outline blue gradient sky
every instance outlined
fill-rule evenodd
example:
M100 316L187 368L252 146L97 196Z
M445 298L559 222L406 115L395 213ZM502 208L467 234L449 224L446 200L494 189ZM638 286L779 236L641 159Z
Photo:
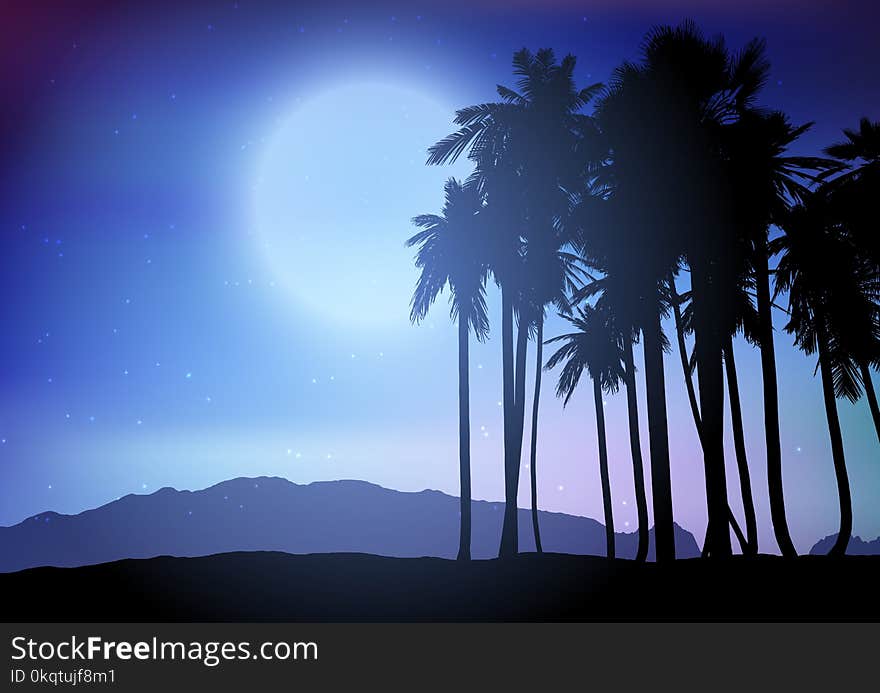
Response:
M11 106L3 116L0 228L3 289L0 412L0 523L9 525L46 508L72 513L129 493L151 492L164 485L195 489L236 475L282 475L294 481L358 477L394 488L457 491L455 335L442 302L423 327L406 325L408 288L415 276L402 243L411 232L409 216L440 209L445 170L423 168L418 150L449 131L454 107L493 98L495 83L511 83L509 55L523 45L576 53L581 84L604 80L622 59L636 57L640 37L653 23L692 16L737 47L754 34L767 36L774 69L764 102L817 125L798 148L813 154L864 115L880 118L880 78L871 59L877 11L856 3L672 3L554 3L502 11L495 4L350 7L325 2L320 9L241 1L188 4L186 11L158 2L150 12L102 2L6 9L2 81ZM789 518L800 549L837 529L836 493L820 388L810 362L777 334L785 482ZM539 461L540 504L546 509L602 517L592 404L586 389L564 411L548 386L543 400ZM471 349L474 497L502 498L499 339L487 343ZM676 521L702 537L706 518L702 466L677 359L669 357L667 374ZM880 535L880 458L867 406L839 403L853 490L856 534ZM763 550L775 550L767 507L758 354L739 343L737 355ZM636 529L623 395L607 402L616 523L623 531ZM731 503L739 510L730 445ZM562 328L552 319L547 336Z

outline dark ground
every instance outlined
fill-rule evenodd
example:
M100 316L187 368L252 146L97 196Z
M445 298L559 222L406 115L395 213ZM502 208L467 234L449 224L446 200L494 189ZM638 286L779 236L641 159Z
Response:
M789 620L880 621L880 556L850 556L840 560L808 555L791 562L775 557L720 562L694 559L663 566L559 554L524 554L510 561L491 560L463 563L437 558L405 559L359 554L325 554L297 555L269 552L219 554L205 557L126 560L78 568L38 568L0 575L0 613L5 622L80 621L84 622L157 621L516 621Z

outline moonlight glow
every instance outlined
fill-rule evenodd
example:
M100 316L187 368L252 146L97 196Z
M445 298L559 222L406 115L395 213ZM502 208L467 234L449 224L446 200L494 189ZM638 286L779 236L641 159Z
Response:
M465 167L425 167L426 150L441 134L451 130L450 108L417 91L381 84L360 84L335 88L306 101L294 111L267 146L255 191L256 236L274 277L300 306L319 316L341 323L382 327L407 325L409 297L417 275L404 241L414 231L409 219L416 213L438 211L442 205L442 181Z

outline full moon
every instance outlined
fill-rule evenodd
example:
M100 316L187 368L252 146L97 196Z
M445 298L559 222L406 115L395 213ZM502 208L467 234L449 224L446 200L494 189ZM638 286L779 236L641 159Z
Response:
M405 240L416 231L409 220L417 214L441 212L444 182L450 175L468 175L468 166L464 160L451 167L425 167L428 146L452 131L453 108L438 102L423 92L386 84L357 84L338 87L303 101L267 143L254 192L255 235L272 274L297 305L315 317L361 329L402 327L408 324L409 301L418 274L413 264L413 249L405 248Z

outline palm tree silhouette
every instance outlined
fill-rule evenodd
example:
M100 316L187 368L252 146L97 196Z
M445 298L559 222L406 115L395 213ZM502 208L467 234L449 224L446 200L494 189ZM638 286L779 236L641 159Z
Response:
M858 130L844 129L845 141L832 145L825 149L826 154L853 168L824 186L832 201L832 213L842 224L851 241L874 267L880 266L880 244L876 232L876 201L880 188L880 121L873 122L866 118L861 118ZM878 439L880 441L880 411L871 372L872 367L876 370L880 365L880 346L871 338L869 330L865 330L853 346Z
M640 331L638 325L639 297L631 293L632 283L624 269L611 271L609 260L602 261L595 257L589 261L592 266L601 268L605 275L600 278L595 278L573 294L572 302L576 304L596 296L596 309L608 317L607 326L617 342L622 361L622 378L626 391L630 448L638 522L638 544L635 558L637 562L645 561L648 553L649 537L649 526L644 471L641 449L633 344L638 341Z
M427 214L416 216L412 222L421 230L406 241L408 247L417 246L415 264L421 271L411 302L411 318L416 324L425 318L430 307L447 285L450 291L451 319L458 324L459 428L460 496L460 535L458 560L471 560L471 488L470 465L469 376L469 330L481 342L487 337L489 330L485 292L488 267L481 251L479 216L484 207L483 195L472 179L463 184L451 177L445 185L445 201L441 215Z
M603 392L616 393L624 376L621 350L609 316L606 312L587 305L578 309L575 316L562 315L578 331L551 338L547 343L562 341L563 345L551 356L546 365L547 370L563 363L556 390L557 396L563 398L564 406L568 403L576 388L584 371L587 370L592 380L597 430L599 462L604 511L607 558L615 558L615 538L604 412Z
M517 498L524 426L526 352L530 327L543 318L530 294L531 287L527 270L539 263L526 264L527 253L550 245L553 253L561 247L555 233L555 219L566 204L565 188L580 179L595 153L589 145L595 127L591 118L578 113L600 89L600 84L578 90L573 79L575 57L568 55L558 64L552 50L544 49L534 53L524 48L514 54L513 65L518 90L499 85L497 90L502 102L481 104L457 110L455 122L459 129L430 147L427 164L451 163L466 151L476 167L475 176L487 196L493 248L490 266L502 293L502 360L505 478L505 510L499 556L509 556L518 552L518 527ZM518 331L514 348L514 316L518 316Z
M718 157L719 131L740 109L747 108L764 81L763 43L754 41L732 58L721 38L706 39L691 21L676 27L658 27L645 36L640 63L625 63L616 70L610 88L599 102L597 118L601 132L608 138L611 163L607 168L612 203L617 203L620 243L630 254L631 275L641 283L640 294L644 302L643 332L657 551L658 561L675 557L663 362L665 343L661 323L669 306L666 282L686 257L694 285L694 324L710 536L713 555L723 556L731 553L723 444L723 330L717 322L717 307L724 299L730 273L724 263L732 244L730 234L720 233L727 208L719 208L718 201L724 199L724 170Z
M770 227L784 217L791 204L799 202L809 193L808 187L839 167L832 161L819 157L788 155L787 149L812 126L811 122L795 127L784 113L777 111L765 112L758 109L750 109L741 113L735 126L728 130L729 148L736 152L737 178L737 223L749 229L743 234L748 245L746 260L751 267L758 321L749 340L760 348L762 375L763 406L769 498L772 524L777 544L784 557L795 557L796 553L789 531L785 510L780 435L778 392L772 314L769 241Z
M532 406L529 467L530 471L531 513L536 552L543 553L539 522L537 486L537 450L539 409L543 364L543 340L546 305L554 305L561 313L568 314L570 309L568 296L582 273L578 257L560 248L569 244L569 239L558 232L548 243L530 244L525 255L526 275L530 281L526 297L530 305L530 312L534 317L536 352L534 390ZM557 229L564 228L557 224Z
M790 319L785 329L794 336L796 345L809 355L817 353L840 505L840 530L829 555L843 556L848 545L852 529L852 503L836 399L841 396L855 402L861 394L860 373L848 349L847 326L853 318L853 307L870 304L875 326L880 288L876 271L860 257L830 221L826 199L815 193L789 212L784 222L785 234L771 242L771 251L782 253L776 272L776 293L788 292Z
M746 450L738 382L733 350L733 337L729 334L723 347L723 355L729 395L732 430L746 529L744 534L732 510L728 507L728 520L744 555L756 555L758 551L757 524ZM691 291L678 295L675 276L669 278L670 302L674 312L678 349L693 419L702 446L701 419L692 378L695 367L695 354L687 352L686 335L692 333L692 311L689 305ZM752 305L748 287L742 286L738 295L734 318L737 331L742 328L749 340L753 342L756 320L756 311ZM708 553L708 544L704 542L704 554Z

